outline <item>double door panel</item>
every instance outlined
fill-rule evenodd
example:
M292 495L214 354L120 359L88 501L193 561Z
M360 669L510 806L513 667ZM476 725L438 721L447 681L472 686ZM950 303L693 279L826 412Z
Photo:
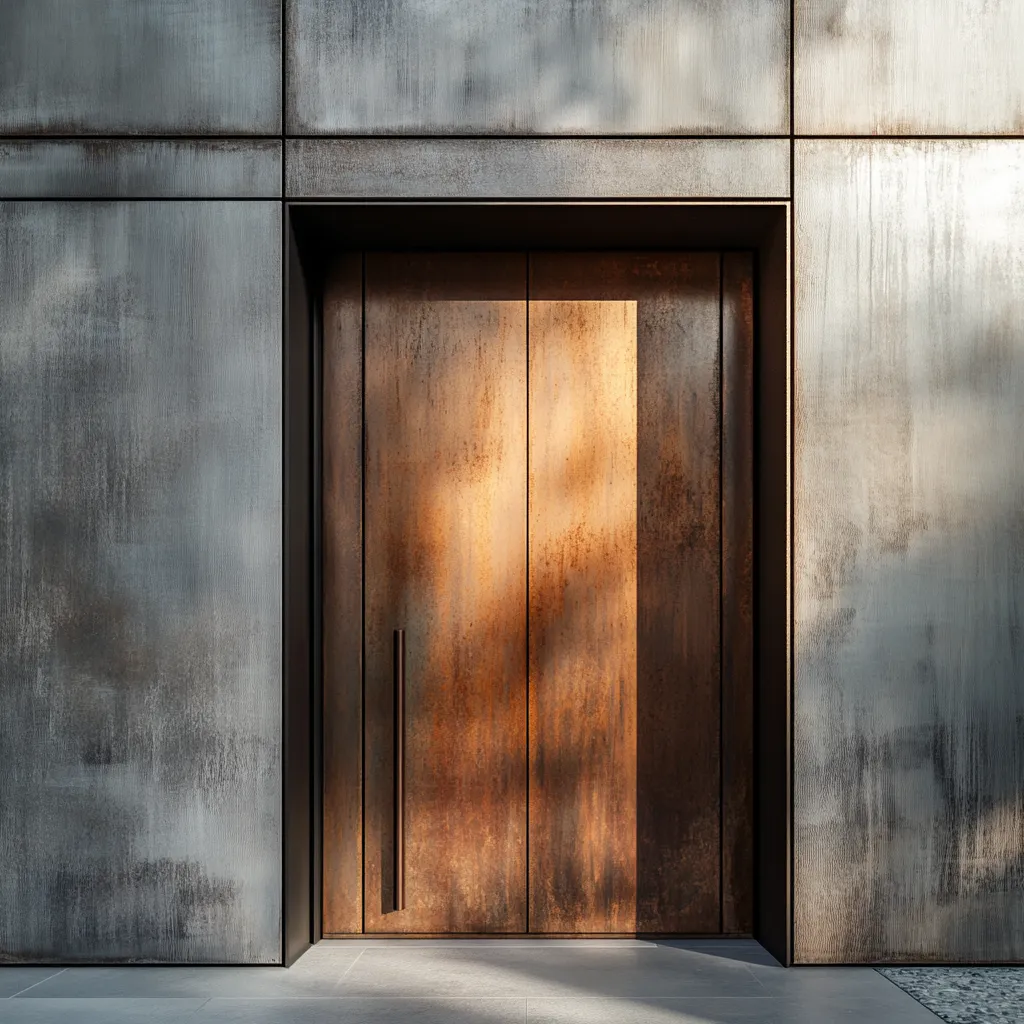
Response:
M340 260L326 289L324 311L324 751L324 934L591 934L747 932L751 931L750 428L751 315L749 257L743 254L372 254ZM396 734L394 630L405 631L405 728ZM396 747L404 752L401 835L396 832ZM404 864L404 901L395 890L396 856Z

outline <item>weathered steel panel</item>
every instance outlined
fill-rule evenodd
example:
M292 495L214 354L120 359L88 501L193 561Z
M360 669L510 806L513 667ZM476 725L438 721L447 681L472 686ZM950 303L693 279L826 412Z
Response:
M38 960L279 961L281 953L281 240L279 203L89 203L0 204L0 612L0 957Z
M601 297L631 293L637 301L637 668L636 695L637 931L645 932L715 933L720 931L721 849L721 455L720 257L718 253L617 255L595 277L602 282Z
M4 0L0 7L0 131L7 134L174 133L180 134L275 133L281 131L281 0L126 0Z
M54 141L34 140L0 141L0 198L269 198L280 197L282 186L282 144L275 140L122 140Z
M1024 270L1024 144L1006 141L805 141L796 145L795 652L795 950L799 961L1024 959L1024 643L1019 620L1024 601L1024 354L1021 276Z
M1024 36L1024 4L1015 0L795 0L794 121L799 134L1024 134L1024 63L1021 59L1021 41Z
M286 192L289 198L690 198L786 198L790 191L790 146L787 139L690 139L686 140L544 139L340 139L288 140Z
M365 805L364 920L366 932L522 932L526 931L527 450L527 349L526 258L525 253L405 254L367 253L365 277ZM393 630L404 629L406 642L405 819L405 908L394 911L393 755L395 742Z
M578 278L576 255L531 257L530 313L529 554L530 931L541 933L625 932L635 930L637 911L637 417L637 300L580 297L580 290L560 288L562 276Z
M587 3L537 3L526 0L488 0L474 4L456 0L336 3L332 0L287 0L287 122L290 133L417 134L479 133L496 134L747 134L788 132L789 4L783 0L733 0L712 4L702 0L591 0Z

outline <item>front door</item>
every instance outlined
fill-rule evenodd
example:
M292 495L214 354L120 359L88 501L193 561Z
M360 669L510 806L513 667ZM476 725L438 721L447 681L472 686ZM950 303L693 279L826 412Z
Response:
M752 930L751 405L752 323L750 254L568 253L368 254L339 260L324 297L324 934L729 934Z

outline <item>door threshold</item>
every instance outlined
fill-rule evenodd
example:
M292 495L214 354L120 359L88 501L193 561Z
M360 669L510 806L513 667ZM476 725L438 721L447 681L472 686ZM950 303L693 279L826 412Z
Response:
M452 934L430 933L369 933L325 935L317 945L342 945L353 942L378 942L397 943L414 941L437 943L465 943L478 944L483 942L529 944L540 942L581 943L591 943L609 941L619 944L630 941L646 945L662 942L685 942L703 945L710 944L726 944L757 941L750 935L718 934L659 934L625 932L621 933L499 933L460 933Z

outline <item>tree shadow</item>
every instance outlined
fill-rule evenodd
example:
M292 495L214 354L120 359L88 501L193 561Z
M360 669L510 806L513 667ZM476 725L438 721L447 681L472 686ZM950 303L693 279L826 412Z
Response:
M222 207L213 218L189 204L14 204L3 213L9 257L0 266L0 409L0 558L5 568L5 596L0 614L0 669L6 710L0 721L0 763L5 798L0 803L0 957L25 960L272 960L278 955L279 887L279 723L279 403L274 386L278 333L254 311L279 287L274 259L264 259L266 218Z
M979 312L979 321L917 337L916 328L973 308L966 296L911 294L882 340L845 325L837 330L814 370L809 363L798 392L796 477L795 818L797 956L802 960L832 962L1004 961L1024 958L1024 688L1021 684L1020 608L1024 605L1024 472L1020 460L1022 360L1018 326L1002 322L998 306ZM857 363L840 369L836 361L857 352Z

